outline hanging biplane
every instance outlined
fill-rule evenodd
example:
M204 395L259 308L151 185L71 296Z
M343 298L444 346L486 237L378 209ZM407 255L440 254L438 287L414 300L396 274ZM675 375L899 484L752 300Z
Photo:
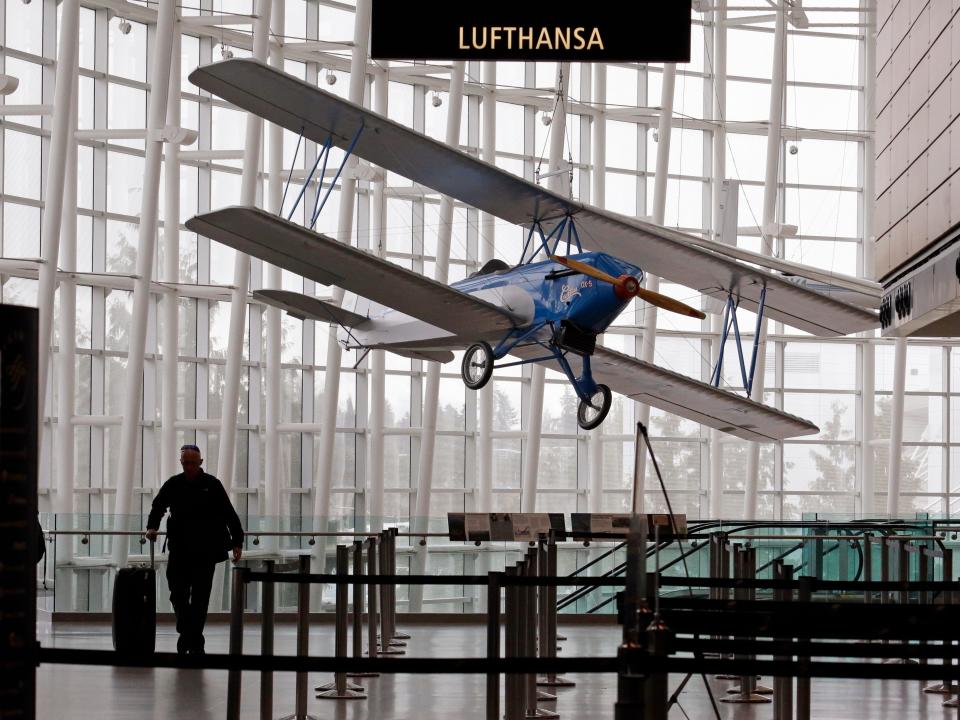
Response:
M565 374L579 398L578 424L586 430L600 425L610 408L612 391L748 440L772 441L819 432L815 424L718 387L722 368L715 368L711 385L596 345L596 339L635 296L666 310L702 318L704 313L640 285L646 271L724 302L723 340L733 328L748 396L756 360L756 343L749 363L745 362L735 317L738 306L772 318L819 336L845 335L877 326L876 312L805 287L799 279L754 266L772 259L572 201L255 60L235 59L196 69L189 77L194 84L238 106L319 144L319 155L304 190L322 158L324 171L332 146L529 230L520 262L515 266L493 259L468 279L446 285L311 230L320 210L308 214L309 228L252 207L230 207L195 216L186 225L195 232L320 283L349 291L342 307L303 294L279 290L261 290L254 295L299 317L336 323L345 349L385 349L409 357L448 363L465 347L461 371L465 385L476 390L488 382L495 366L544 361ZM824 286L854 295L862 291L870 305L874 293L849 280ZM798 275L794 264L776 269Z

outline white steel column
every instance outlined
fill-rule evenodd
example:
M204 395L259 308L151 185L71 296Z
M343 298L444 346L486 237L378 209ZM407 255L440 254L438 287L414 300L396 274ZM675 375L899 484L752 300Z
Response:
M57 64L55 74L54 111L51 128L49 156L46 178L46 190L41 237L42 244L37 303L39 310L39 352L38 356L39 430L38 444L42 447L47 387L47 378L49 369L55 294L60 245L58 239L63 215L64 189L68 150L70 146L70 114L75 76L78 71L79 0L63 0ZM75 214L71 220L75 223Z
M907 338L897 338L895 348L895 359L892 402L891 407L891 427L889 447L889 477L887 499L887 514L891 519L897 517L899 513L899 500L901 481L901 471L905 380L907 345Z
M385 350L372 350L369 355L370 361L368 401L369 405L368 448L366 510L369 530L377 530L383 527L384 501L384 428L385 404ZM376 257L385 257L386 231L386 201L385 197L386 171L382 169L373 185L371 240ZM388 112L388 98L389 78L388 71L384 69L375 76L373 110L385 117Z
M337 327L330 324L327 341L325 378L320 417L321 427L318 462L314 472L314 497L313 514L317 530L325 531L329 518L340 376L341 348L337 340ZM369 42L371 0L358 0L356 5L348 100L358 105L363 104L366 81L366 64ZM341 178L338 224L338 239L349 245L352 241L356 183L349 170L358 164L357 156L351 156ZM313 554L317 572L322 572L325 564L326 542L318 538ZM338 307L345 296L342 288L333 287L331 302ZM311 588L312 601L320 602L321 586L314 584Z
M539 460L542 429L545 368L542 363L532 363L531 369L530 389L528 403L527 432L527 446L525 450L522 480L521 511L527 513L535 512ZM557 99L550 127L550 145L548 186L550 190L565 195L569 193L568 174L557 172L564 160L563 152L566 130L566 103L569 84L570 63L557 63L556 91Z
M594 114L592 124L592 152L593 156L592 189L590 201L596 207L605 208L606 132L606 113L605 115L607 64L595 63L593 67L593 100ZM588 449L589 477L588 506L591 513L602 513L603 471L603 425L589 432Z
M280 404L282 393L281 370L282 314L279 308L266 306L266 373L264 433L265 437L265 456L261 526L268 530L280 530L282 481L281 476L282 461L278 427L280 420ZM271 212L283 215L282 201L284 181L283 170L283 126L270 123L268 127L269 162L267 199L264 205ZM284 28L284 1L272 2L271 13L271 26L276 36L282 36ZM266 277L265 287L272 289L282 289L282 273L278 266L264 263ZM278 38L270 46L270 65L282 71L284 63L282 47ZM266 551L276 551L279 546L279 537L269 537L264 544Z
M164 128L170 75L176 4L173 0L166 0L159 4L151 71L151 90L148 104L147 133L137 254L137 262L129 336L128 358L119 455L117 467L115 507L116 529L128 529L133 489L136 454L141 432L141 396L143 388L144 357L152 275L156 244L162 147L161 134ZM124 540L113 542L113 560L118 568L126 563L128 543Z
M665 219L665 207L668 182L670 146L671 144L676 66L673 62L664 65L662 82L661 109L658 128L658 138L657 157L652 214L652 219L655 224L662 225ZM641 359L648 363L653 361L656 340L657 324L657 307L648 303L644 310L644 327L641 345ZM636 467L636 504L632 511L641 513L645 505L646 452L635 447ZM640 404L638 408L638 421L649 427L650 405ZM645 284L646 288L659 293L659 278L648 273Z
M492 494L493 476L493 448L492 437L493 415L493 380L479 391L478 404L478 433L477 456L478 466L476 512L489 512L493 510ZM497 75L495 62L483 62L482 67L482 82L485 92L481 103L482 119L481 129L482 133L481 159L491 164L496 164L496 81ZM481 267L494 257L495 225L496 217L489 213L481 213L481 229L479 241L479 261Z
M62 514L71 514L74 510L74 441L73 418L75 414L76 285L68 275L59 282L59 295L60 307L57 373L59 384L57 417L57 474L55 512ZM60 255L60 264L65 273L76 271L77 199L77 145L75 135L77 115L77 94L78 74L74 74L72 81L75 87L70 106L67 110L69 125L64 183L62 187L63 199L63 213L59 233ZM57 546L71 547L73 543L61 543Z
M236 251L235 258L233 288L231 295L230 318L224 388L219 433L219 449L216 473L228 492L233 491L236 437L239 408L239 396L244 328L248 310L247 301L250 267L249 255ZM261 155L261 139L263 120L255 114L247 113L243 166L239 204L245 206L255 206ZM256 0L256 18L253 28L253 57L265 63L268 53L270 12L272 0Z
M761 251L771 257L774 253L774 246L779 235L777 211L778 184L782 143L783 108L786 70L785 65L787 44L786 21L786 9L779 2L776 11L772 76L766 158L764 193L761 233L763 239ZM753 519L757 515L759 472L759 442L749 442L748 447L744 494L744 519ZM765 362L768 322L765 318L761 324L759 337L755 340L758 344L756 364L750 398L762 403L765 387Z
M427 363L427 375L424 393L420 440L418 483L412 524L415 533L429 531L429 521L436 438L439 396L440 364L431 361ZM445 143L452 147L459 147L465 67L464 61L453 62L450 79ZM450 248L453 222L454 202L450 196L442 195L439 211L439 220L435 269L435 280L444 284L448 283ZM427 545L416 544L412 574L421 574L425 572L427 560ZM412 585L409 589L409 612L420 612L422 608L423 585Z
M161 482L180 471L176 443L176 417L178 382L178 293L170 291L162 299L162 360L160 478ZM171 285L179 282L180 165L178 142L169 141L164 144L164 231L163 280ZM170 66L169 87L166 112L166 124L172 127L180 127L181 117L180 83L181 75L180 24L174 26Z
M714 21L713 75L714 98L713 119L716 124L713 132L712 161L713 188L712 205L712 227L715 235L714 240L721 227L720 203L723 196L723 183L726 178L726 96L727 62L727 0L716 0L714 7ZM722 517L723 467L722 432L711 428L709 432L710 444L709 469L709 518L716 519ZM711 356L712 368L716 366L723 351L721 342L722 316L714 312L711 316L712 349Z
M876 1L866 0L861 18L866 24L861 80L863 87L862 123L866 134L861 161L863 190L862 195L862 243L860 276L871 279L874 272L874 240L873 206L875 195L875 146L874 135L875 123L876 37ZM875 402L875 347L872 341L876 331L870 330L860 335L866 339L862 346L861 387L860 409L861 413L860 473L861 479L860 496L860 511L862 517L870 517L875 511L875 491L873 445Z
M59 326L58 378L59 382L56 442L57 458L56 469L56 496L52 507L58 516L57 528L64 529L74 527L75 496L74 435L73 418L75 414L76 285L67 275L59 284L60 307ZM60 264L66 272L76 271L77 201L77 146L75 134L77 123L78 73L74 72L71 80L73 87L68 113L69 119L66 163L63 190L63 214L60 227ZM62 574L58 594L67 601L65 607L73 607L74 572L69 571ZM58 565L71 561L75 544L71 536L64 536L57 544L56 561Z

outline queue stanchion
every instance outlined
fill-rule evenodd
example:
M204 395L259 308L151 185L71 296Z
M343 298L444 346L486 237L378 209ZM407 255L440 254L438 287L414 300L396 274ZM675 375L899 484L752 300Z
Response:
M773 720L792 720L793 714L793 677L788 675L773 678L774 694ZM793 567L785 564L781 558L773 563L774 579L791 581L793 577ZM775 590L774 595L775 599L781 602L790 602L793 598L793 591L788 588ZM774 656L774 661L789 662L792 658L788 656Z
M262 600L261 655L268 658L274 654L274 634L275 584L270 581L261 582ZM260 691L260 720L273 720L273 672L265 669L261 672ZM265 571L269 574L274 571L275 562L271 560L264 560Z
M728 579L739 577L739 567L741 548L741 544L730 542L725 534L721 534L719 566L719 578ZM718 680L727 680L740 681L740 676L724 673L713 676ZM717 588L717 599L729 600L729 588ZM734 594L735 600L740 591L735 589ZM728 654L729 659L734 658L733 654ZM717 636L721 639L726 636ZM731 574L731 564L733 569Z
M551 589L551 600L554 611L551 615L552 619L552 632L554 643L554 647L559 651L559 643L568 640L567 636L563 635L558 632L556 611L558 587L554 586ZM553 576L557 576L557 554L556 535L555 530L550 529L548 539L548 553L552 553L552 561L548 558L548 562L552 568L551 572ZM570 687L576 684L571 683Z
M392 632L391 639L397 646L404 646L407 644L399 641L410 639L410 634L397 630L396 619L396 584L390 586L391 594ZM396 542L399 532L398 528L389 528L388 533L390 540L390 550L389 557L391 574L395 576L397 574L396 555Z
M550 605L551 597L548 590L550 586L542 585L538 588L537 599L537 639L535 653L541 658L547 658L555 656L556 650L555 640L551 654L549 622L551 611ZM538 575L542 578L549 577L549 565L547 557L547 541L545 536L541 535L536 548L537 565ZM536 690L537 701L552 702L557 700L557 696L541 690ZM548 678L544 677L535 681L534 685L545 685Z
M309 621L310 587L308 583L300 583L298 588L296 647L298 657L306 659L309 655ZM284 717L280 720L317 720L307 713L307 700L308 680L307 673L298 671L296 675L295 688L295 713ZM298 568L299 574L306 575L310 574L311 555L299 555Z
M720 702L740 704L770 703L771 699L761 694L758 690L773 692L768 688L758 688L755 675L750 673L739 677L740 685L739 689L731 688L726 692L731 693L728 697L721 698ZM754 579L756 564L756 547L743 547L735 554L735 574L738 579ZM748 601L752 599L753 590L746 588L737 588L735 592L735 599L739 601ZM752 655L741 655L738 659L749 660L753 659Z
M919 547L907 541L891 540L890 545L896 561L896 568L895 573L902 589L898 593L899 605L906 606L910 601L910 594L907 588L910 578L910 559L912 554L917 553ZM889 658L883 661L883 664L918 664L917 660L905 657ZM906 649L910 645L909 640L901 640L896 643Z
M362 540L358 540L353 543L353 570L354 582L352 586L352 627L351 632L352 654L354 658L361 658L363 654L363 614L364 610L363 587L360 581L363 575L363 561L364 552ZM380 673L372 672L353 672L347 673L347 677L376 677Z
M541 657L553 658L557 657L559 635L558 630L558 616L557 603L558 587L552 584L540 591L547 593L547 599L545 605L546 623L546 637L541 646ZM546 549L546 565L545 570L542 574L547 577L558 577L558 548L554 532L551 530L547 540ZM546 687L574 687L576 683L555 673L548 673L536 684Z
M343 582L338 582L336 590L335 651L336 658L347 658L347 635L348 631L347 610L349 586ZM318 699L333 699L337 700L354 699L366 699L363 687L354 683L349 683L345 672L337 672L333 683L316 687ZM349 575L349 549L343 545L338 545L336 549L336 573L338 580L345 580Z
M516 595L516 610L517 624L515 628L516 640L516 657L524 657L527 653L528 598L527 587L518 584ZM527 674L518 674L515 688L518 712L517 717L522 718L526 717L528 709L527 700ZM525 555L523 559L519 562L517 575L522 578L527 576L529 557Z
M542 626L538 616L541 605L540 597L545 587L531 583L523 588L527 597L526 609L527 609L525 626L526 656L534 659L537 655L537 647L539 630ZM558 713L537 706L542 694L537 688L537 676L532 673L525 676L526 704L526 718L555 718L559 717ZM527 577L539 579L541 561L546 559L541 556L540 547L530 547L527 553ZM550 700L556 700L555 696L549 695ZM546 638L540 637L540 643Z
M508 582L505 586L504 654L505 658L509 659L517 657L517 630L519 626L517 600L517 586ZM504 696L505 720L519 720L517 697L516 689L519 683L519 676L514 673L507 673L504 680L505 692ZM509 567L505 568L505 576L508 580L518 575L518 566Z
M379 587L380 609L380 646L377 652L381 655L400 655L406 652L399 647L400 643L392 639L393 635L392 616L391 609L392 585L383 583ZM390 530L384 530L380 533L378 548L379 570L382 575L391 575L389 558L390 548Z
M754 545L747 548L747 553L744 560L745 564L746 578L749 580L757 580L757 549ZM773 688L759 684L756 680L761 679L757 676L753 676L754 680L753 692L762 695L773 695ZM746 594L748 601L756 601L756 587L747 588ZM756 659L755 654L748 657L752 660ZM751 640L757 640L754 636Z
M947 695L953 695L960 692L960 686L950 676L953 664L953 660L946 651L943 663L945 670L945 678L938 689L928 688L926 692L937 692ZM953 561L954 553L953 549L945 549L943 555L942 570L942 581L946 583L953 582ZM949 605L956 604L957 598L956 591L946 590L943 594L943 603ZM956 698L948 698L943 703L943 707L954 708L960 707L960 701ZM945 639L943 643L945 650L952 647L955 642L951 639Z
M810 720L811 702L811 678L807 676L798 676L796 682L796 720ZM811 601L814 577L802 576L799 579L798 602L808 605ZM810 662L809 656L797 657L797 662L806 665Z
M370 582L367 586L367 593L368 641L368 656L374 658L378 656L377 641L378 611L378 591L376 585ZM374 577L377 573L377 559L378 545L376 536L372 536L368 538L367 559L367 574Z
M487 658L490 663L496 663L500 658L501 634L500 609L502 580L504 573L491 571L488 575L487 596ZM500 720L500 678L499 673L491 672L486 675L486 720Z
M870 583L873 579L872 538L871 533L865 533L862 540L863 554L863 579L865 583ZM873 601L873 595L871 590L864 590L864 602L870 605Z
M940 555L935 549L923 546L919 546L918 563L918 578L923 582L927 582L931 580L931 571L933 568L935 558ZM918 600L921 605L926 605L929 601L930 595L927 590L920 590ZM924 665L928 664L928 660L922 652L919 663ZM922 647L928 644L924 638L917 643Z
M524 657L527 653L527 637L526 633L528 620L528 596L525 585L516 585L516 615L517 623L515 627L515 657ZM514 689L515 697L516 716L518 720L527 716L527 674L516 674L517 681ZM527 576L528 560L526 556L518 564L517 576L522 578Z
M231 602L231 620L229 640L229 654L233 657L242 655L243 635L243 613L244 609L246 580L245 575L247 569L240 567L234 567L233 572ZM239 720L240 716L241 690L241 670L228 670L227 720Z
M725 541L725 537L721 532L710 533L708 542L709 562L709 577L712 579L718 579L722 577L721 565L723 561L723 546ZM708 591L708 597L712 600L719 600L721 597L721 589L717 587L711 587ZM703 657L723 657L722 653L714 653L706 652ZM713 635L713 640L722 640L722 635Z
M652 604L654 611L653 618L643 633L646 653L655 657L667 657L670 653L674 635L662 619L660 612L660 579L661 575L659 553L660 544L659 537L659 526L654 525L655 571L652 575L652 582L648 581L647 586L648 592L652 591L652 598L648 598L648 606ZM653 671L647 673L643 682L644 688L645 716L653 720L668 720L669 709L668 688L668 673L661 671Z

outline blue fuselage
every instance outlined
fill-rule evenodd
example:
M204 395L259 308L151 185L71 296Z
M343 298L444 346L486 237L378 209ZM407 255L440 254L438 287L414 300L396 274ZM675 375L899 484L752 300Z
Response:
M535 310L531 327L548 323L558 324L563 320L567 320L581 330L595 335L604 332L629 302L617 296L614 286L609 283L585 276L553 261L549 260L522 265L499 273L475 276L452 284L457 289L467 293L475 293L481 290L511 285L528 293L533 301ZM588 252L569 256L607 273L615 278L624 275L631 275L642 281L644 272L639 268L613 256L597 252Z

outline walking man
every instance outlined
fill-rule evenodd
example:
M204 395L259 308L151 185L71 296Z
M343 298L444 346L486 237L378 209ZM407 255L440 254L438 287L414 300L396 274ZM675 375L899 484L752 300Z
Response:
M216 563L224 562L230 549L235 562L241 558L244 533L238 516L221 482L215 477L204 472L201 467L203 461L198 445L183 445L179 459L184 472L167 479L154 499L147 523L146 537L154 542L162 518L169 509L170 515L167 521L167 540L169 547L169 558L166 573L179 636L177 647L178 653L205 654L203 633Z

